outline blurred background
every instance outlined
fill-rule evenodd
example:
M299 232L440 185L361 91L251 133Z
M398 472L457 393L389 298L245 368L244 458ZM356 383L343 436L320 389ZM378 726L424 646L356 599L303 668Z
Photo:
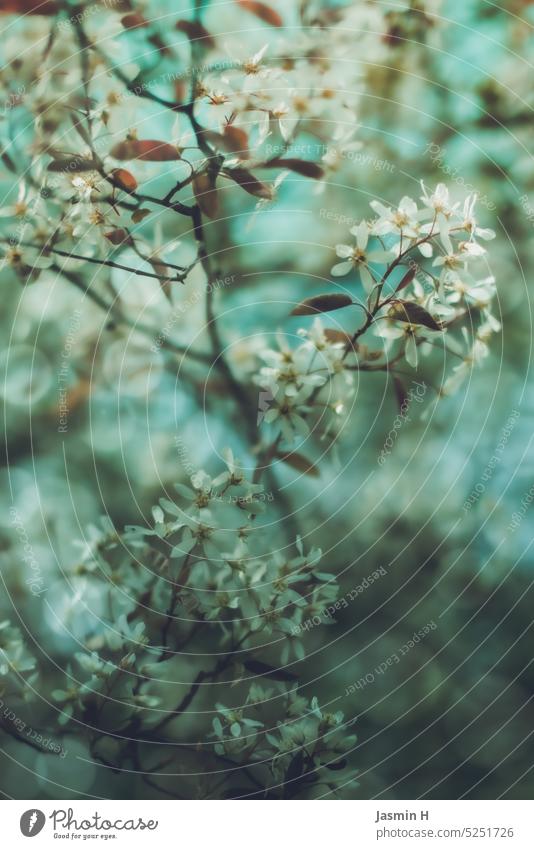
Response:
M359 798L531 798L534 791L532 747L534 672L532 664L532 503L534 496L531 279L534 218L534 165L532 157L532 2L512 0L503 8L489 2L354 2L312 4L318 28L327 19L344 30L346 42L337 57L335 86L348 88L358 121L354 148L337 157L332 146L316 150L330 168L321 184L292 173L279 187L276 202L256 210L254 199L238 191L224 193L225 216L206 226L210 246L220 246L221 275L237 275L231 285L220 286L216 301L231 362L252 374L250 338L270 341L277 329L296 334L298 319L288 317L288 304L321 291L333 262L333 244L346 241L350 224L370 214L369 200L395 203L406 194L419 199L422 186L445 182L455 198L476 190L480 223L497 231L488 262L497 280L500 333L493 338L491 355L458 391L423 415L429 398L403 423L382 466L376 461L398 411L384 375L360 374L352 416L333 452L322 459L320 477L299 477L281 464L275 469L287 503L294 506L305 543L321 546L326 571L336 573L348 605L337 612L335 623L306 633L307 658L298 665L303 692L352 719L358 739L350 758L359 771ZM3 420L0 508L1 620L10 619L21 631L42 672L31 714L34 726L53 727L55 710L49 695L99 607L98 589L76 583L81 547L106 515L116 528L142 522L164 488L187 481L193 469L221 470L220 452L226 444L251 463L250 449L231 404L213 384L210 404L204 404L201 368L197 385L182 382L174 364L139 337L107 325L99 308L49 268L24 287L11 267L2 269L0 374ZM0 792L19 798L110 797L141 793L133 778L115 776L91 763L83 736L59 733L66 757L52 759L0 729ZM23 96L34 74L30 45L48 30L46 17L1 15L2 146L31 132ZM270 40L272 28L230 3L206 3L202 20L209 31L218 34L230 58L244 42L250 54ZM151 326L164 326L167 304L155 281L134 279L115 269L108 276L126 311L144 309ZM174 338L186 345L196 341L203 319L203 302L191 302L192 286L175 291L175 304L190 301L173 326ZM194 249L184 227L166 212L157 219L162 243L182 240L177 262ZM0 189L3 211L15 203L18 179L3 160ZM126 62L144 59L138 34L134 29L116 36ZM161 134L170 131L174 120L146 101L142 113ZM272 0L288 29L280 35L290 40L298 3ZM190 15L188 4L157 0L158 15ZM114 13L103 6L88 17L87 28L96 33ZM58 433L61 390L68 392L68 429ZM163 192L165 171L150 170L150 192ZM87 282L101 272L84 265ZM1 233L13 232L6 211ZM433 380L425 363L420 380ZM318 145L312 135L301 144Z

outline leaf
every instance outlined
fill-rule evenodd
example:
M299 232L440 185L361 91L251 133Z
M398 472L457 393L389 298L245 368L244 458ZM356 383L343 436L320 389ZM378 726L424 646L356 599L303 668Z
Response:
M225 175L232 179L247 192L252 195L261 199L272 200L274 196L273 189L268 185L262 182L249 171L243 168L232 168L225 171Z
M133 212L131 218L134 223L138 223L142 221L145 217L151 213L151 210L144 208L139 208Z
M125 160L138 159L144 161L151 161L158 162L178 160L181 158L181 151L176 147L163 141L155 140L147 140L130 139L117 143L110 151L110 155L119 160Z
M417 303L409 301L396 301L392 307L388 311L388 316L393 319L400 321L424 326L430 329L439 331L443 329L441 323L438 323L426 309Z
M326 328L323 331L326 339L333 344L340 343L347 345L351 344L351 335L343 331L333 328ZM357 350L358 344L354 342L354 350Z
M395 395L399 409L401 412L405 409L405 405L407 401L407 394L406 389L402 380L398 376L394 376L393 379L394 389Z
M198 205L202 212L208 217L212 219L216 217L219 205L218 194L213 177L205 173L196 176L192 182L193 191Z
M59 11L59 7L57 3L52 0L4 0L0 13L30 14L47 15L52 15Z
M187 97L188 88L185 80L181 79L177 79L174 83L174 93L175 99L177 103L183 103Z
M183 33L188 37L190 41L202 41L204 46L208 48L214 48L216 45L215 39L207 29L198 21L190 21L183 19L181 19L176 22L175 28Z
M331 293L316 296L306 299L300 303L291 311L290 315L315 315L318 313L333 311L351 305L353 302L349 296L341 293Z
M286 463L291 467L304 474L316 478L320 476L320 472L317 466L300 454L295 452L286 454L280 452L275 455L278 459Z
M306 177L314 179L320 179L324 177L324 169L316 163L309 161L296 158L275 158L264 163L264 167L276 167L285 168Z
M343 758L337 761L324 764L329 770L336 771L344 769L347 764L347 758Z
M4 150L1 154L2 161L7 169L16 175L17 171L16 166L11 157L8 153Z
M157 257L153 256L151 257L147 257L147 260L153 269L154 273L158 275L160 287L167 300L172 304L172 298L170 290L172 282L171 276L169 269L163 261Z
M125 169L114 169L111 174L115 182L125 191L131 193L135 192L138 187L137 181L131 172Z
M282 668L277 668L273 667L268 664L256 659L249 659L243 663L246 670L260 676L271 678L275 680L288 681L293 681L297 680L297 676L289 672Z
M229 153L238 154L241 159L245 159L249 157L249 152L248 148L249 142L247 133L242 129L231 124L226 124L222 133L205 129L202 134L206 141L215 146Z
M249 154L248 148L249 142L247 132L241 128L237 127L232 124L226 124L223 130L222 138L226 151L234 153L239 153L242 158L247 158Z
M171 282L171 274L168 267L163 260L162 260L157 257L153 256L147 258L155 273L165 282Z
M266 4L257 0L235 0L240 7L254 15L265 23L278 28L283 26L283 21L279 13Z
M117 228L104 234L105 238L114 246L118 246L126 244L131 244L132 240L130 235L126 229L122 228Z
M406 272L397 286L395 291L398 292L402 290L408 286L412 282L416 275L417 271L417 267L414 265Z
M157 52L162 56L171 56L172 52L157 32L153 32L147 39L149 43L153 45Z
M125 29L132 29L145 28L149 26L149 23L140 12L132 12L125 15L121 19L121 23Z
M401 280L397 286L395 291L398 292L402 290L408 286L413 280L417 272L416 266L414 265L408 270Z
M47 167L47 171L56 173L60 172L69 173L76 173L97 170L97 164L94 160L76 156L71 156L73 157L55 158Z
M286 772L284 781L289 782L293 781L301 776L304 764L304 756L302 750L299 750L295 756L292 759L290 763Z

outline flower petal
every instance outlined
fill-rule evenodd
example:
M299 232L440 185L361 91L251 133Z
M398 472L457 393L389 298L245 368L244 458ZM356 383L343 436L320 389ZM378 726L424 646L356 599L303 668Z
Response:
M343 261L345 262L338 263L332 267L331 272L332 276L343 276L351 272L353 268L353 263L350 261Z

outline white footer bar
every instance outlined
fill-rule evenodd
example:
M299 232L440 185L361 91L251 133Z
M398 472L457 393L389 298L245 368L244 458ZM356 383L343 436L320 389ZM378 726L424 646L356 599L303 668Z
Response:
M49 800L14 801L2 801L2 845L7 847L31 845L35 849L66 844L159 847L174 846L207 849L265 849L321 846L336 849L366 849L370 847L409 847L415 849L454 847L509 849L533 849L532 802L522 801L314 801L213 801L85 800L81 801Z

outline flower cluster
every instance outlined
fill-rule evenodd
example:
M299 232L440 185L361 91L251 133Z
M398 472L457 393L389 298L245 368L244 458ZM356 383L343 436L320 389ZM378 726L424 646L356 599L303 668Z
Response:
M347 357L347 347L351 338L336 329L326 329L320 319L316 317L310 330L301 329L298 334L304 339L297 348L291 349L283 336L279 335L279 350L265 349L260 352L260 358L267 364L262 366L254 377L254 382L264 390L264 408L261 412L261 419L264 424L278 431L285 442L291 445L299 438L305 440L310 432L309 415L314 405L320 404L331 415L323 421L323 433L327 433L331 417L343 417L354 392L354 377L353 373L355 349Z
M299 537L292 557L283 550L270 550L259 522L265 509L261 484L252 484L230 451L226 452L227 470L213 478L202 470L191 475L191 486L176 484L177 500L162 498L153 511L152 526L128 526L122 535L106 522L83 543L82 561L75 571L86 580L100 583L112 619L95 620L85 639L85 652L75 652L76 666L67 667L65 683L51 694L60 707L59 723L64 725L74 717L88 722L97 718L101 730L113 718L113 727L126 733L141 727L157 738L175 716L178 736L187 716L185 708L168 703L183 688L179 660L184 647L194 646L199 623L218 630L218 644L223 653L214 665L201 657L195 680L208 680L225 691L224 678L231 674L244 705L229 709L220 704L212 724L215 755L240 759L250 768L259 765L258 778L272 797L298 795L325 784L333 791L348 786L355 776L342 759L355 739L342 733L342 714L321 714L315 699L310 705L297 694L291 664L306 657L300 626L304 620L337 599L336 576L320 569L321 550L306 551ZM151 576L137 585L124 574L126 561L134 575L142 565ZM193 682L180 703L193 701L197 686ZM274 690L263 689L262 678L277 685ZM95 738L95 754L105 744ZM127 584L130 595L125 599L123 588Z
M356 772L348 766L347 756L356 742L356 735L348 734L342 711L332 713L321 710L315 696L309 702L292 688L282 695L287 719L277 723L276 728L269 728L263 717L262 707L273 695L272 691L266 691L254 685L250 690L245 708L236 710L217 704L218 714L213 720L213 736L216 740L215 749L220 755L239 756L254 753L252 763L268 763L274 788L282 788L282 798L323 797L326 792L353 791L356 786Z
M495 281L485 247L496 235L478 222L474 190L460 199L452 182L402 196L406 152L390 150L405 121L421 122L395 87L428 77L404 72L444 26L437 0L336 4L272 1L195 4L189 12L148 0L120 0L77 7L51 2L6 28L0 72L3 190L0 212L0 268L5 278L9 345L0 363L9 453L16 467L4 491L30 505L32 539L50 590L41 623L38 594L26 599L28 579L15 576L13 597L30 610L49 665L41 718L49 723L51 704L62 732L82 738L86 756L107 766L98 773L146 784L140 791L161 796L291 798L354 794L354 737L333 693L304 697L302 683L315 657L326 612L347 607L337 577L347 571L345 524L375 545L381 510L370 510L367 523L355 515L353 478L340 472L330 498L314 499L313 486L329 488L327 449L343 460L340 436L370 430L373 384L393 389L400 410L377 461L381 467L414 397L405 375L424 388L420 407L458 390L490 353L490 339L501 327L493 312ZM30 699L38 668L16 627L0 623L0 699ZM288 279L294 310L271 345L271 318ZM395 131L379 129L365 155L358 126L380 127L382 112ZM332 535L314 517L344 498ZM63 451L50 451L50 419L58 413ZM446 174L439 160L428 157L416 176ZM210 451L231 442L224 456L224 471L211 468ZM360 185L372 198L369 213L353 209ZM469 100L489 104L503 93L483 89ZM302 216L320 193L326 215ZM4 554L17 564L25 539ZM283 259L273 262L281 222ZM335 235L335 221L353 225L347 235ZM78 320L69 330L66 312L76 307ZM382 484L391 496L395 485L383 470ZM25 11L23 0L11 0L8 9ZM342 189L350 192L350 208L343 211ZM63 463L75 456L65 485ZM329 291L309 293L321 278ZM313 496L298 503L306 484ZM57 324L69 334L58 343ZM19 49L23 39L40 49ZM28 402L37 417L26 420Z
M0 675L7 676L9 672L22 673L29 672L35 668L35 658L29 655L25 646L19 629L12 626L9 621L5 621L0 624Z
M476 196L468 196L462 204L452 201L445 184L439 184L432 193L422 186L421 206L409 197L403 197L397 206L389 206L377 200L370 202L376 217L353 226L350 231L355 240L354 244L337 244L336 253L341 260L330 269L333 277L349 276L362 284L362 297L356 289L353 297L346 294L351 281L339 292L307 298L292 313L296 315L309 315L358 306L365 311L365 321L351 332L326 327L316 318L311 329L298 331L306 340L295 349L290 349L284 338L280 337L279 350L266 349L259 354L266 365L259 368L254 380L268 395L268 407L261 416L264 422L277 428L280 438L291 444L310 435L310 420L319 417L318 431L325 432L325 408L339 416L346 411L354 394L354 372L360 370L394 371L404 362L413 369L418 369L420 353L425 357L437 349L457 361L437 391L437 397L448 395L460 387L472 368L489 355L489 337L500 329L500 323L491 311L496 279L488 272L484 242L495 238L494 231L479 226L474 211ZM369 350L361 338L368 332L382 343L382 350Z
M158 21L149 21L139 12L138 33L147 35L149 48L157 40L158 73L142 67L123 30L130 28L120 4L61 22L61 38L52 39L43 61L33 50L20 57L16 38L8 39L4 48L6 75L0 74L0 89L13 105L6 118L13 121L22 107L34 114L34 132L27 169L18 175L16 162L19 151L13 146L3 157L18 180L18 198L9 199L0 214L9 220L8 248L2 248L3 266L13 269L23 282L35 282L45 268L58 265L68 273L92 264L116 262L116 254L125 254L132 273L167 281L184 281L196 263L193 240L181 245L187 259L176 264L177 239L159 245L161 212L188 214L187 207L193 200L209 218L217 217L231 185L253 196L260 207L274 199L278 185L291 173L321 182L334 165L320 154L332 137L339 157L356 145L359 64L346 80L348 48L342 44L332 52L330 26L306 25L297 41L281 32L282 20L274 10L268 39L249 52L239 37L229 41L217 35L218 17L208 10L205 24L183 18L177 19L177 60L169 61L163 33L148 38L152 26L158 31ZM162 121L162 138L141 138L146 109L150 103L169 110L170 123ZM146 193L142 188L164 169L171 170L175 190L165 196ZM316 154L300 156L298 138L309 132L315 137ZM32 21L29 36L46 42L47 21L45 16ZM13 100L7 69L15 71L21 94ZM97 39L104 20L107 36L102 46ZM342 89L335 83L342 68L346 83ZM265 178L256 175L258 169L265 170Z
M4 702L14 699L25 701L30 701L33 695L38 676L35 657L29 653L19 629L6 620L0 623L0 697Z

